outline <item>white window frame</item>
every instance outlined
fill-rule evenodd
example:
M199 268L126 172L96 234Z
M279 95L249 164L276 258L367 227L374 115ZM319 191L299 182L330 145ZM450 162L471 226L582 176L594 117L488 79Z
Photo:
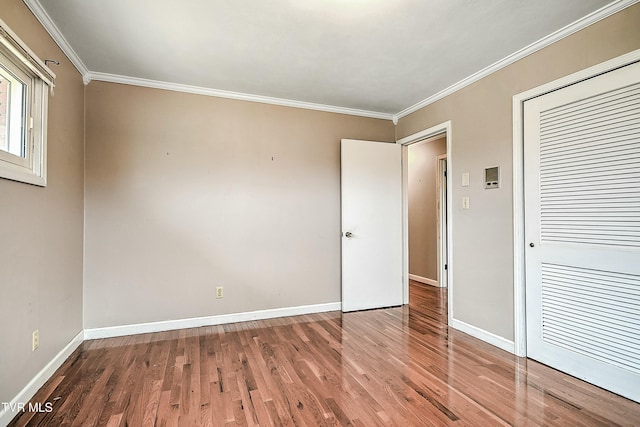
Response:
M55 74L8 28L4 21L0 20L0 62L10 71L18 70L27 87L26 102L27 113L23 119L26 132L24 157L15 155L0 149L0 178L3 178L44 187L47 183L47 132L48 92L53 89L54 85Z

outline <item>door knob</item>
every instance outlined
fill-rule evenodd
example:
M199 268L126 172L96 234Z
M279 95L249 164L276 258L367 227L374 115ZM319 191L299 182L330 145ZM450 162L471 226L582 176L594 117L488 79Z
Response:
M352 238L353 236L354 235L350 232L346 232L345 235L347 238Z
M528 245L533 248L535 246L533 242L532 242Z

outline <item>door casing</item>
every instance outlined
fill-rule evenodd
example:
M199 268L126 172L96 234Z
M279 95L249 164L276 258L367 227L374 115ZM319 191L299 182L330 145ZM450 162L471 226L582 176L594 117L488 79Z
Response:
M437 211L437 218L438 235L437 239L438 247L437 256L438 275L437 279L440 287L448 287L447 282L447 246L448 242L446 229L447 223L447 213L449 206L446 199L447 195L446 186L448 181L447 176L448 163L447 154L437 156L437 178L436 183Z
M409 254L408 209L408 146L414 143L435 137L446 135L446 150L448 175L450 178L453 168L451 157L452 138L451 121L447 121L408 136L397 141L397 144L402 144L402 200L403 206L402 210L403 220L403 288L404 304L409 304ZM448 323L451 324L453 317L453 282L452 267L453 263L452 250L452 217L450 208L452 205L452 180L447 178L447 228L446 232L447 246L447 260L448 268L446 271L448 290ZM441 265L437 266L440 270Z

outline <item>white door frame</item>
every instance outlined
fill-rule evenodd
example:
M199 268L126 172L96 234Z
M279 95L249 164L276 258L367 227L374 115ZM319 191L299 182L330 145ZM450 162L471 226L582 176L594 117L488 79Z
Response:
M447 166L448 170L448 176L451 177L452 165L450 153L451 153L452 141L451 121L448 121L418 132L396 141L396 143L402 145L402 192L403 214L403 274L404 304L409 304L409 248L408 225L408 193L407 189L408 179L408 146L414 143L438 136L446 135L446 151L448 162ZM447 252L448 268L446 272L447 276L448 290L448 323L451 324L453 317L453 294L452 290L453 286L452 269L453 262L452 253L452 217L451 213L452 199L452 180L447 178L447 205L449 208L447 212L447 228L446 232L447 240Z
M447 170L448 166L447 162L448 160L447 154L443 154L436 157L436 196L438 201L437 214L437 242L438 246L437 255L437 267L438 265L437 277L438 287L447 287L447 264L443 259L443 254L447 254L447 244L446 217L448 204L445 198L447 193L446 186L448 179L443 179L444 174Z
M514 219L513 223L514 247L514 333L515 355L523 357L527 356L526 339L526 326L525 295L526 289L525 272L524 207L524 127L523 114L525 101L579 82L627 65L640 61L640 48L621 56L572 74L513 96L513 211Z

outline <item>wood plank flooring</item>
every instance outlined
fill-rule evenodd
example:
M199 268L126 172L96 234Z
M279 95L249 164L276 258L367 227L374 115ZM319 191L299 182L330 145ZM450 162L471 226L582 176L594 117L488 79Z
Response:
M446 291L412 282L410 306L345 314L335 312L89 341L83 343L36 395L32 401L53 404L52 413L24 413L14 419L10 426L196 426L257 425L316 426L429 426L452 425L468 426L533 425L590 426L640 425L640 405L530 360L518 358L446 326Z

